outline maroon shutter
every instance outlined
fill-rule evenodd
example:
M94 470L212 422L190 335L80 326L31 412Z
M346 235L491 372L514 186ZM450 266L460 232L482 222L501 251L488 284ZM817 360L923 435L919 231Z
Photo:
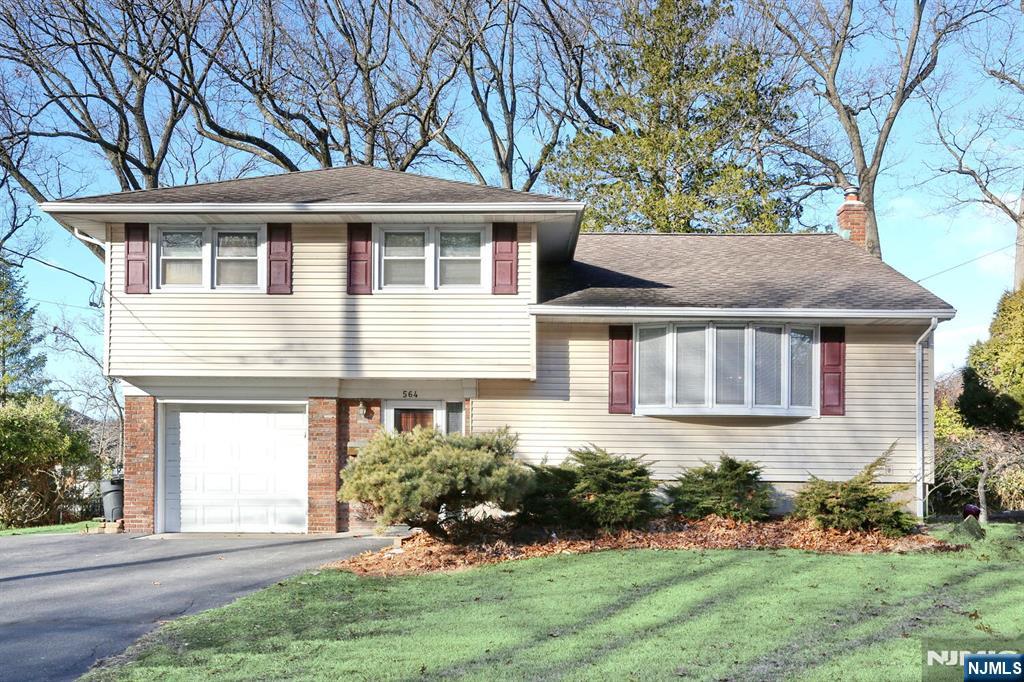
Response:
M290 223L268 223L267 228L267 294L292 294L292 229Z
M622 414L633 414L633 326L609 326L609 398L608 409L609 413Z
M518 254L517 225L513 223L494 223L492 229L493 257L492 271L493 273L492 294L518 294Z
M132 294L139 294L150 293L150 262L149 225L145 223L125 223L125 293Z
M820 414L825 415L845 415L845 327L822 327L820 331L821 379L821 407Z
M348 224L348 294L372 294L372 232L371 225L367 223Z

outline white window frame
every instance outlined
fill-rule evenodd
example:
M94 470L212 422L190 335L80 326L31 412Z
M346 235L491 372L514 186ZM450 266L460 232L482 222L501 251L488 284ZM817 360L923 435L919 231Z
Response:
M442 400L385 400L383 406L383 427L390 432L395 432L395 409L433 409L434 415L434 429L441 433L447 433L446 401Z
M679 320L681 321L640 324L634 325L634 375L633 395L636 396L634 414L644 416L753 416L820 417L820 325L807 323L770 321L711 321ZM705 401L703 405L676 405L676 328L705 326ZM716 400L716 328L720 327L745 327L744 384L745 401L743 405L717 405ZM782 355L781 406L754 405L755 381L755 329L759 327L783 328ZM660 405L640 404L639 332L641 328L654 329L667 328L666 355L666 390L665 403ZM812 334L812 405L808 407L790 405L790 332L794 329L810 330Z
M167 224L150 226L150 234L151 292L156 293L266 293L266 226L254 224L222 225L216 227L205 225L174 225ZM253 285L237 285L215 286L215 270L216 266L215 247L217 235L222 232L251 232L257 235L257 283ZM160 249L161 236L166 232L201 232L203 236L202 255L202 283L198 285L165 285L162 280L162 267Z
M373 225L373 293L389 294L460 293L490 293L491 289L492 266L491 249L492 230L489 224L468 223L464 224L377 224ZM439 281L440 261L439 232L478 232L481 236L480 255L481 271L481 282L477 285L441 285ZM423 285L385 285L383 281L384 247L384 235L391 232L422 232L425 236L425 268Z

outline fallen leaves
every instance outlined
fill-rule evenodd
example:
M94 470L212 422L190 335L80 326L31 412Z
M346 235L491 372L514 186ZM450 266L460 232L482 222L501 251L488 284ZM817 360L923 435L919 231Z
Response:
M926 551L955 551L962 548L923 534L914 534L899 538L890 538L876 532L843 531L817 528L811 521L789 518L764 522L742 522L714 516L695 521L678 519L664 520L644 530L626 530L589 536L577 536L543 541L519 542L504 539L463 544L447 543L422 533L416 533L402 541L401 546L363 554L327 566L366 575L402 575L454 570L512 560L610 550L635 549L669 550L676 549L796 549L824 553L870 553Z

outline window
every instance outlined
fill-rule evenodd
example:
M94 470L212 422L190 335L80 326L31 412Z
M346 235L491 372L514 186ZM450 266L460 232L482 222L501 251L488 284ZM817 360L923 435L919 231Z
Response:
M439 231L438 267L438 286L477 286L481 284L481 231L464 232L460 231Z
M462 434L464 430L464 406L462 402L448 402L446 405L446 433L451 434Z
M427 245L426 232L400 231L391 231L384 234L382 282L384 286L424 286L426 271L426 255Z
M152 255L157 277L153 284L153 290L196 291L224 290L235 291L242 289L263 290L265 275L264 253L265 228L258 226L235 226L224 228L200 227L180 228L158 227L151 230Z
M215 286L258 286L258 236L255 231L239 232L217 231L215 261Z
M811 416L817 413L816 328L785 324L680 323L638 326L636 336L636 378L637 414L695 414Z
M453 228L432 226L411 228L402 226L388 227L375 228L375 246L379 268L376 284L377 289L407 291L411 289L431 290L482 290L489 285L491 261L487 256L490 238L490 228L486 226Z
M160 281L163 286L188 286L201 287L203 283L203 253L204 231L165 231L160 234L159 247L160 271Z

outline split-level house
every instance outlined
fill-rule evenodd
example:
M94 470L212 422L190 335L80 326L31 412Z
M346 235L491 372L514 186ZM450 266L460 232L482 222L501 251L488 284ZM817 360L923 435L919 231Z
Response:
M336 497L341 467L378 428L403 431L419 425L451 432L479 432L507 426L519 436L518 455L527 462L559 462L570 448L592 443L622 455L645 456L661 480L725 453L758 462L782 498L812 477L848 478L895 443L884 480L912 484L914 507L920 512L932 462L933 330L955 310L864 250L864 206L852 192L838 211L838 234L729 235L580 233L582 202L364 167L348 167L54 201L42 208L106 253L105 370L124 385L126 520L129 531L337 532L356 526Z

